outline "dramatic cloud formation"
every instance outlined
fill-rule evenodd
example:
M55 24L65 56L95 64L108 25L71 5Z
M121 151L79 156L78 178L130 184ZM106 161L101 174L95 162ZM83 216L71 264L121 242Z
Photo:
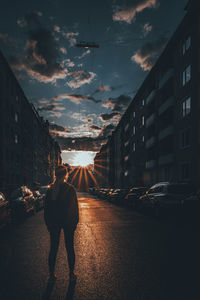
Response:
M118 112L114 112L112 113L108 114L110 113L101 114L100 117L102 120L102 121L106 121L111 120L115 117L117 116L120 117L121 116Z
M77 137L79 138L69 137L67 138L62 136L56 135L54 137L59 144L61 148L61 150L82 150L89 151L87 150L94 151L99 151L102 145L106 143L108 136L110 136L115 127L114 125L110 124L108 126L104 126L103 128L97 137ZM100 128L97 129L100 130Z
M71 132L68 128L58 125L54 123L50 123L49 126L49 131L53 138L57 136L64 136L64 137L66 136L67 137Z
M26 27L26 31L29 37L26 43L25 49L26 53L25 57L19 58L13 57L11 62L13 67L17 70L26 72L33 78L39 81L44 82L54 82L58 79L63 79L66 77L67 69L63 67L62 63L59 60L59 50L55 39L51 31L47 29L42 26L39 18L41 15L41 13L35 13L33 12L25 16L23 20L18 20L18 24L22 27Z
M68 75L72 77L73 79L66 83L70 86L70 87L76 89L74 88L79 88L81 86L85 84L90 84L95 77L96 75L95 73L86 71L87 70L80 70L78 71L70 72Z
M107 107L105 108L110 108L115 112L120 112L120 113L124 111L128 106L131 101L132 100L130 96L124 95L120 95L119 97L115 98L110 98L103 102L102 106Z
M81 95L79 94L61 94L55 97L52 97L51 100L57 102L58 101L60 101L64 99L68 99L72 102L76 104L79 104L81 100L82 101L91 101L95 103L98 103L102 101L100 100L96 100L94 97ZM41 101L40 99L40 103L48 103L43 101L47 101L51 101L50 100L42 99ZM41 102L42 101L44 102Z
M142 69L146 71L151 69L155 63L159 56L161 52L164 48L166 44L166 38L163 37L158 40L154 42L149 42L143 45L142 48L137 51L131 58L132 61L135 62L140 65Z
M135 4L130 7L124 8L117 6L114 9L113 20L116 21L127 22L125 23L131 24L131 23L136 15L137 13L141 12L145 9L147 8L151 8L156 7L157 1L158 0L141 0L140 2Z

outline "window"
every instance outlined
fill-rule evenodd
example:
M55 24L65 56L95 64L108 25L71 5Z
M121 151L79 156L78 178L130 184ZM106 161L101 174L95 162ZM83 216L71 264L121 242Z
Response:
M182 45L182 54L184 55L186 51L190 48L191 44L191 37L189 36L188 35L187 39L185 39Z
M133 143L133 151L135 151L136 147L135 143Z
M18 142L18 135L16 134L14 135L15 141L16 145Z
M135 135L136 131L136 129L134 125L133 127L133 135Z
M185 148L189 146L190 146L190 128L187 129L181 132L181 148Z
M185 162L181 164L180 173L181 180L188 180L190 175L189 172L190 174L190 164L189 162Z
M135 118L135 110L133 113L133 118Z
M143 135L142 137L142 142L146 141L145 140L145 137Z
M15 122L18 122L18 115L19 114L15 113Z
M128 154L126 157L125 155L124 161L128 161L129 157Z
M182 110L181 114L183 118L184 117L189 114L190 114L191 108L191 97L187 98L187 99L183 101L182 106Z
M186 68L183 72L182 77L182 83L183 87L189 80L190 82L191 76L191 65L190 65L187 67Z
M145 120L144 116L142 116L142 126L144 126Z
M128 176L128 171L126 170L124 174L126 176Z
M145 104L145 100L143 98L142 102L142 106L146 105Z

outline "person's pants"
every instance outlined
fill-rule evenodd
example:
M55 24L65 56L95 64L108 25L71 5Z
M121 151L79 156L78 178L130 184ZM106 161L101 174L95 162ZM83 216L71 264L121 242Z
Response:
M54 272L56 260L57 253L58 251L60 238L61 228L50 229L50 249L48 262L49 264L49 270L50 274L53 274ZM69 269L70 269L70 273L74 271L75 260L74 241L74 231L68 229L68 230L64 228L63 230L64 230L65 245L67 253Z

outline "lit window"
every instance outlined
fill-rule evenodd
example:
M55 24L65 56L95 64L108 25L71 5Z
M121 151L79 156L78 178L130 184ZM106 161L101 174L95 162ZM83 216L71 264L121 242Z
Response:
M182 107L182 117L184 117L189 114L190 114L191 108L191 97L187 98L184 102L183 100Z
M191 65L189 65L183 72L182 82L183 86L191 79Z
M133 143L133 151L135 151L136 147L135 143Z
M124 161L128 161L129 157L128 154L126 157L125 155Z
M186 51L190 48L191 44L191 38L189 35L187 38L183 43L182 47L182 51L183 55L184 55Z
M15 113L15 122L18 122L18 115L19 114Z
M145 119L143 115L142 117L142 127L144 125L145 121Z
M142 106L146 105L145 104L145 100L143 98L142 102Z
M136 131L136 129L134 125L133 127L133 135L135 135Z
M127 176L128 176L128 171L125 171L124 175Z
M14 135L15 141L16 145L18 142L18 135L16 134Z
M143 135L142 137L142 142L146 141L145 140L145 137Z
M187 129L181 132L181 148L185 148L189 146L190 146L190 128L187 128Z

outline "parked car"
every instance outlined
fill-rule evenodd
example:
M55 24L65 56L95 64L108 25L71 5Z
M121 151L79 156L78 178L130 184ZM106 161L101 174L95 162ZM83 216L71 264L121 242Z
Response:
M10 206L9 202L6 198L4 194L1 191L0 194L0 228L2 228L10 224L11 217L10 210Z
M131 188L127 195L125 197L125 205L129 206L127 207L133 207L131 208L137 209L138 207L138 203L140 195L141 196L147 191L147 187L135 187Z
M38 190L34 190L33 193L35 199L35 203L34 201L36 211L38 211L44 207L44 199L40 192Z
M16 216L18 218L23 217L30 213L34 213L35 211L35 207L34 202L35 200L32 191L26 186L22 186L18 188L11 193L11 211L12 215L15 219Z
M151 208L154 212L155 217L159 217L162 212L172 210L170 211L180 210L182 206L182 201L194 192L194 190L192 186L188 184L184 183L178 183L163 182L153 185L146 193L146 194L140 197L138 202L139 208Z
M125 197L129 191L129 189L116 189L110 194L109 199L110 201L116 203L123 203L123 201Z
M200 205L200 190L197 191L197 192L190 196L182 200L181 203L184 210L186 212L190 211L191 212L195 212L199 213Z
M43 201L44 199L44 198L48 189L50 186L48 185L44 186L40 186L38 189L40 193L42 195Z

